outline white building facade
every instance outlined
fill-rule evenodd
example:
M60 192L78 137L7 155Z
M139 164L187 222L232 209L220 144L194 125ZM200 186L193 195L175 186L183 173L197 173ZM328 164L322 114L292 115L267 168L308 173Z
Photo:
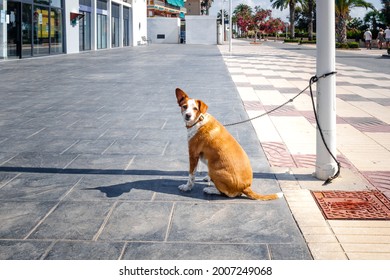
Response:
M142 42L142 37L147 36L147 15L146 0L0 0L0 59L24 58L65 53L76 53L86 51L121 47L136 46Z

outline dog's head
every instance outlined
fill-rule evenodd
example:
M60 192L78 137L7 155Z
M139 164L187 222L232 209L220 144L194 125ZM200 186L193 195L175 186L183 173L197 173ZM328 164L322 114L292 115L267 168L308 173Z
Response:
M177 87L176 92L176 96L179 107L181 107L181 113L185 122L187 126L191 126L197 122L202 114L206 114L208 107L203 101L189 98L187 94L183 91Z

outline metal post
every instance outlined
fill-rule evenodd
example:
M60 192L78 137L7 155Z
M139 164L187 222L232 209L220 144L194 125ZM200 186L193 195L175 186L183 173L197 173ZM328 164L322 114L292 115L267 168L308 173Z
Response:
M233 34L232 25L232 0L229 0L229 51L231 54L232 50L232 38Z
M317 1L316 11L317 9L317 70L316 75L319 77L327 73L335 71L335 1L328 1ZM336 80L335 75L330 75L324 78L319 79L317 83L317 110L319 122L321 128L326 142L331 152L336 156L336 89ZM316 159L316 169L315 174L318 179L325 180L336 173L337 164L326 149L322 141L319 131L317 128L316 149L317 156Z
M0 28L2 29L0 32L0 51L1 49L0 58L5 58L3 59L7 58L7 28L6 17L7 5L7 1L3 0L3 7L0 12L1 12L0 17Z
M223 44L225 40L225 30L224 15L224 0L221 0L221 18L222 34L222 40L221 44Z

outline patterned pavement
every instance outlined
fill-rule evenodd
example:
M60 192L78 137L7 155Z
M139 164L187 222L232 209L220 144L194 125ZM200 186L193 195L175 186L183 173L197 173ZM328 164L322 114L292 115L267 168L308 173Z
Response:
M308 244L314 259L390 259L390 221L325 220L310 191L321 190L340 190L344 191L373 190L378 189L390 199L390 75L336 62L336 103L337 156L341 164L341 176L325 187L311 174L315 171L316 149L316 137L315 120L308 90L286 106L266 116L252 120L257 136L284 193L291 210ZM255 117L280 105L292 98L307 86L309 80L316 72L316 58L305 54L292 51L280 44L263 42L259 45L253 45L243 41L234 41L232 55L226 45L220 46L220 50L224 57L226 65L237 88L249 117ZM386 67L390 67L390 60L381 57L383 52L379 50L362 50L355 55L370 59L376 59ZM313 88L314 94L316 89L314 84Z
M344 168L355 168L372 186L377 188L390 197L390 75L381 73L375 73L368 70L337 63L337 128L338 156ZM225 55L225 62L239 91L248 114L252 117L273 109L293 97L307 86L309 78L316 73L315 67L316 63L316 58L286 50L274 48L265 44L261 45L240 44L236 43L233 56ZM309 91L307 90L304 94L282 108L265 117L254 120L253 124L257 130L260 141L271 165L277 167L287 167L306 168L315 166L315 119L312 110ZM221 51L226 53L226 47L222 46ZM390 65L390 61L383 61Z

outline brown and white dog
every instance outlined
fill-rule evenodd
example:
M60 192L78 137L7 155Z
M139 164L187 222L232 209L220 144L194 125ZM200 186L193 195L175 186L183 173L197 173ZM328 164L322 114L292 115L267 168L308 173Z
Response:
M189 178L186 184L179 186L180 191L190 191L195 183L195 174L199 159L208 166L208 176L216 187L207 187L202 190L208 194L223 194L229 197L236 197L244 194L251 199L264 200L272 200L282 197L283 193L278 193L266 195L262 195L254 192L251 188L253 177L252 170L248 156L239 144L223 125L218 122L214 117L207 113L208 106L203 101L189 98L185 92L177 87L176 92L177 101L181 109L181 113L185 122L188 134L189 161L190 165L189 170Z

